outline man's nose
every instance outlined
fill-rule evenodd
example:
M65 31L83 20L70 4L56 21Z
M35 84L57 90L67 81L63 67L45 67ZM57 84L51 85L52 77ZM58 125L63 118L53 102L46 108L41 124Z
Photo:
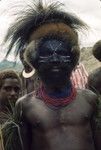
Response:
M16 95L16 93L14 89L12 89L10 93L12 95Z
M51 60L50 61L54 63L55 62L59 62L59 56L55 53L53 53L52 57L51 55Z

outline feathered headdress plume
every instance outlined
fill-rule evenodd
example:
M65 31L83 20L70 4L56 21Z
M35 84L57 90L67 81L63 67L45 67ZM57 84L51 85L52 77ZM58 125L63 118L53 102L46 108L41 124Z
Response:
M73 29L74 32L78 30L79 29L87 28L87 25L82 21L78 18L70 13L64 12L61 8L61 6L62 4L58 2L53 3L47 6L44 6L42 1L40 0L39 0L36 4L34 0L33 1L33 3L30 7L29 4L27 9L22 12L21 10L21 13L13 24L11 25L5 38L5 42L8 42L6 41L11 40L9 46L8 51L6 55L7 57L8 55L12 49L14 45L16 45L15 52L16 55L24 48L29 41L30 37L36 30L42 26L47 25L45 24L56 23L60 23L60 26L64 24L65 25L66 25L72 29Z

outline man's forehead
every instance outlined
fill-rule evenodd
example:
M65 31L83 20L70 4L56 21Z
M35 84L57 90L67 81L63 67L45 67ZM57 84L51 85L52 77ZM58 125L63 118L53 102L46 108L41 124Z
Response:
M18 79L14 78L7 78L3 80L3 86L11 86L15 85L20 87L20 85Z
M41 47L47 48L51 48L49 49L54 50L57 46L57 48L64 47L67 45L67 42L61 40L55 39L51 39L44 41L40 44L39 43L39 48L43 48Z

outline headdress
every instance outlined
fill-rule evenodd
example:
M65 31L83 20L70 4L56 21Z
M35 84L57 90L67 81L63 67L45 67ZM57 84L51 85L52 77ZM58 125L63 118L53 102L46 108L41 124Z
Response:
M34 0L33 0L33 4L26 9L26 11L22 12L21 13L21 14L17 19L12 25L9 29L5 39L5 42L10 39L11 41L9 45L8 51L6 56L9 54L12 49L14 45L16 45L15 52L16 56L19 52L20 53L24 48L26 53L26 51L27 44L28 46L30 42L33 41L32 43L34 46L33 48L34 50L37 46L40 39L48 35L48 34L57 36L57 39L61 34L61 37L66 39L70 41L74 47L74 53L75 53L79 54L78 37L77 30L85 28L87 28L87 25L82 21L74 15L70 13L65 12L60 8L61 4L58 2L53 3L47 6L44 6L42 1L40 0L36 3L34 3ZM25 54L25 58L26 60L28 65L32 68L32 66ZM77 61L79 59L75 57L76 60L74 61ZM28 52L29 50L29 48L27 48ZM79 57L79 55L76 56Z

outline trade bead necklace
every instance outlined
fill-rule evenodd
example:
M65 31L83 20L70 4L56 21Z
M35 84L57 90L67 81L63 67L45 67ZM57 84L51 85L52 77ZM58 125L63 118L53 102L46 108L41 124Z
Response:
M57 107L63 107L67 105L73 101L74 99L75 101L77 91L76 90L72 84L69 90L70 91L68 96L60 98L54 97L54 98L48 94L47 93L43 85L41 84L40 88L38 89L36 93L36 97L37 97L42 100L43 100L46 105L55 107L59 108Z

